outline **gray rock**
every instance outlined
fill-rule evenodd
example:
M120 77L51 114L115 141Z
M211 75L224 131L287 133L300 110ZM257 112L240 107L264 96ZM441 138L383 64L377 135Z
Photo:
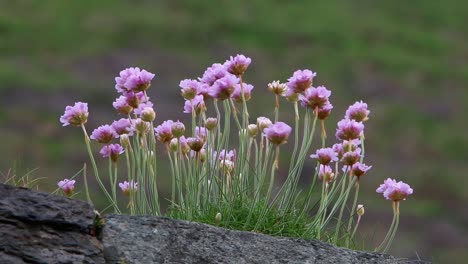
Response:
M108 215L106 219L106 224L103 230L105 251L104 252L106 260L112 263L118 263L122 261L129 263L408 263L408 262L396 259L391 256L387 255L357 251L336 247L316 240L308 241L300 239L273 237L256 233L235 231L229 230L208 225L177 220L161 217L135 217L124 215Z
M93 223L94 217L93 207L82 201L70 199L45 193L35 192L25 188L18 188L7 185L0 184L0 238L0 263L105 263L103 256L103 248L101 243L96 237L89 234L95 229Z

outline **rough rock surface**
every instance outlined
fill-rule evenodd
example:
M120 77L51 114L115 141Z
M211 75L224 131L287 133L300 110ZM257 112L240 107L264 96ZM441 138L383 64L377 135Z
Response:
M162 217L141 217L122 215L109 215L104 218L106 222L101 234L102 240L97 239L95 235L100 230L95 225L95 215L91 206L84 202L44 193L35 192L27 189L0 184L0 264L7 263L269 263L409 263L408 261L398 260L391 256L350 250L336 247L319 241L307 241L299 239L272 237L255 233L234 231L202 224L176 220Z
M94 212L90 205L82 201L70 199L45 193L35 192L25 188L19 188L0 184L0 263L105 263L102 244L97 238L89 234L93 229Z
M325 263L409 263L405 261L400 261L388 255L356 251L340 248L318 241L307 241L299 239L273 237L256 233L235 231L214 227L209 225L169 219L164 217L134 217L123 215L108 215L106 219L106 224L103 230L105 253L106 260L115 263L122 261L130 263Z

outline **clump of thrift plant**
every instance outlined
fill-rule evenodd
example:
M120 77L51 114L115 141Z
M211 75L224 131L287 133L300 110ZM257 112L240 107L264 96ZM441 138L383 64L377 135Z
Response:
M179 113L189 115L191 124L170 120L159 120L148 93L155 75L149 71L135 67L123 69L115 79L115 88L118 94L113 106L120 117L111 123L98 126L89 136L85 126L89 115L87 103L78 102L73 106L67 106L60 120L64 126L70 125L82 128L89 156L97 182L116 213L129 212L133 215L161 215L159 192L159 177L169 177L171 186L170 203L165 215L182 219L206 222L230 228L280 235L320 239L348 247L354 238L364 212L364 205L358 204L360 183L372 167L364 163L365 151L364 122L368 122L370 113L367 103L359 101L349 107L343 119L338 122L335 135L337 142L327 146L326 121L334 109L330 99L332 92L323 85L313 86L318 74L308 69L296 70L286 82L273 81L265 86L273 95L271 116L250 117L247 103L253 95L254 86L243 81L253 60L243 55L235 55L222 63L213 63L200 77L181 80L179 86L184 102ZM393 202L394 218L387 236L376 251L388 251L399 223L399 202L412 193L412 189L406 184L389 179L376 190ZM108 180L103 182L91 146L91 139L101 145L99 154L108 162ZM309 186L300 186L300 179L306 162L315 166L314 172L307 172L312 181ZM57 184L67 196L73 193L75 181L64 180ZM288 153L288 163L283 163L280 153L281 145L292 144L293 153ZM319 136L321 147L317 150L311 150L316 131L317 122L321 123ZM279 120L280 107L292 110L291 119ZM158 165L161 160L170 165L170 173L160 171ZM126 208L119 207L120 196L128 201ZM275 189L278 174L285 180ZM118 174L118 168L125 168L124 173Z

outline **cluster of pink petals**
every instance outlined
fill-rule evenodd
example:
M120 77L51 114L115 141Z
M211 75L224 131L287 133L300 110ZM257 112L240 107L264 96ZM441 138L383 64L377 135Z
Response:
M239 83L239 79L233 75L232 74L228 74L223 77L219 79L217 79L211 87L208 93L211 97L216 99L219 100L225 100L230 98L233 93L235 89L235 85Z
M361 101L357 102L356 102L347 109L345 116L346 119L352 119L358 122L363 122L368 120L368 114L369 116L370 112L368 109L368 105L365 103Z
M360 177L367 173L367 171L371 169L372 167L373 166L368 166L365 164L358 162L357 162L349 166L345 165L343 168L343 171L347 172L347 171L351 170L352 174L353 175L359 178Z
M215 81L224 77L225 76L230 74L223 65L218 63L214 63L211 67L208 67L205 71L203 75L199 80L203 83L207 84L208 86L212 86L215 82Z
M301 104L303 107L307 107L311 109L321 108L327 105L327 108L329 108L331 104L329 102L329 98L331 95L331 91L329 90L324 86L320 86L318 87L311 87L307 89L300 95L299 96L299 100ZM333 108L332 105L331 108Z
M327 165L324 165L320 164L319 168L318 177L320 180L324 180L328 183L332 181L333 181L335 175L331 167Z
M290 126L283 122L276 122L263 130L263 132L268 140L272 143L278 145L286 143L292 130Z
M285 96L289 96L295 93L299 94L303 92L307 89L311 87L313 82L313 78L317 75L316 73L311 71L312 70L305 69L307 70L298 70L293 73L293 76L288 79L287 85L288 89Z
M344 119L338 122L338 127L336 131L336 135L337 139L346 140L350 140L359 139L360 137L363 133L364 128L364 124L362 122L358 122L354 120L348 119Z
M190 79L181 80L179 85L182 89L181 88L181 93L184 98L184 99L189 100L193 99L198 93L199 88L200 84L197 80Z
M323 149L318 149L315 154L310 155L310 157L318 160L320 164L326 165L330 163L338 160L338 153L331 148L321 148Z
M385 199L390 200L397 202L401 201L402 200L406 200L407 197L413 193L413 189L407 184L401 181L397 182L393 179L388 178L388 179L384 181L384 183L379 186L376 191L378 193L382 193Z
M233 150L228 151L224 149L220 151L219 156L216 151L214 151L213 156L213 157L215 160L217 155L218 156L218 160L227 160L232 161L234 162L236 158L236 152L237 151Z
M57 184L59 188L63 190L63 191L66 195L70 195L72 194L74 189L74 185L76 181L74 180L65 179L60 181L59 180L58 184Z
M106 144L110 142L115 138L118 138L119 136L113 127L109 125L102 125L95 129L92 133L90 137L91 139L96 141L100 143Z
M165 121L154 129L156 134L157 139L161 142L165 143L169 143L174 137L173 133L172 132L172 126L174 122L172 120L169 120Z
M240 54L238 54L234 57L230 56L230 59L226 61L223 65L228 72L237 76L239 76L243 74L247 69L251 62L251 58L245 56Z
M73 106L66 106L64 114L60 117L60 122L65 126L71 125L76 126L81 126L81 125L86 123L89 114L88 110L88 106L87 103L80 102L76 102Z
M359 148L355 149L357 150L345 152L342 157L341 160L342 161L344 165L351 166L359 161L361 157L361 149Z
M124 195L128 196L129 195L131 191L135 191L134 192L138 190L138 183L137 183L132 180L129 182L126 181L119 183L120 190L121 189L124 194Z
M119 155L123 153L124 151L123 147L119 144L108 144L110 145L106 145L101 148L100 153L101 154L103 158L108 158L110 157L113 162L116 162L118 159Z
M184 106L184 113L192 113L192 110L194 110L197 114L206 109L206 107L203 95L197 95L192 99L190 100L186 100Z
M118 92L122 93L144 91L150 86L151 82L155 75L145 70L141 70L137 67L130 67L120 72L119 76L115 78L116 83L115 87Z
M244 83L243 83L241 88L241 83L239 83L235 85L235 87L234 91L231 96L236 102L241 103L242 101L242 88L243 88L244 97L246 101L249 101L251 97L251 92L254 88L254 86L250 84Z
M130 119L126 118L121 118L121 119L114 121L111 125L118 135L127 134L130 136L133 135L133 130L132 125Z

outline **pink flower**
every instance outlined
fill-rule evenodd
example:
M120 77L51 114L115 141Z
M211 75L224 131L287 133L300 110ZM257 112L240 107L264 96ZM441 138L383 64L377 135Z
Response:
M326 165L330 163L330 162L337 161L338 159L338 153L337 153L331 148L321 148L323 149L318 149L315 154L310 155L311 158L314 158L318 160L321 164Z
M345 118L349 119L353 119L358 122L363 122L368 120L368 116L370 112L368 108L367 104L360 101L361 102L356 102L347 109L345 116Z
M181 88L181 93L184 99L189 100L193 99L198 92L198 89L200 85L198 81L197 80L189 79L184 79L186 80L182 80L179 85L182 89Z
M145 96L144 92L128 92L124 94L125 98L128 105L134 108L138 108L139 104L143 102L143 103L148 101L150 99Z
M101 148L100 153L104 159L110 157L113 162L116 162L118 159L119 155L123 153L124 151L123 147L119 144L108 144L110 145L106 145Z
M113 122L111 125L118 135L127 134L130 136L134 134L133 133L131 122L128 118L122 118L118 120Z
M293 73L293 76L288 79L287 85L288 89L285 96L289 96L295 93L301 93L305 91L307 89L312 86L313 80L313 79L317 74L307 69L305 70L298 70Z
M335 175L331 167L327 165L324 165L320 164L319 167L318 178L321 180L326 179L324 180L328 183L332 181L333 181Z
M290 126L283 122L276 122L276 123L263 130L268 140L272 143L278 145L286 143L290 134L292 129Z
M128 196L129 195L131 191L136 192L138 189L138 183L137 183L132 180L129 182L126 181L119 183L119 186L124 194L124 195Z
M330 116L331 112L332 108L333 110L333 105L331 103L327 102L326 104L319 108L318 107L318 111L317 116L319 120L324 120Z
M123 93L132 91L136 92L143 91L149 88L151 84L151 82L155 75L152 73L145 70L141 70L138 67L134 68L130 67L120 72L120 76L115 78L116 84L115 88L119 92Z
M196 152L200 152L202 149L205 143L205 139L197 136L195 137L190 137L186 139L186 141L191 150L195 151Z
M237 151L233 150L228 151L224 149L220 151L218 158L219 161L223 160L227 160L232 161L234 162L236 158L236 152ZM213 156L213 157L215 160L217 155L218 155L216 151L214 151Z
M207 128L206 127L202 127L196 126L195 131L195 136L198 137L205 139L206 139L208 132Z
M239 83L239 79L233 75L231 74L226 74L225 76L221 78L216 80L214 84L211 87L209 91L209 95L213 98L220 100L224 100L230 98L235 89L235 85Z
M393 179L388 178L388 179L384 181L384 185L382 183L376 191L378 193L382 193L385 198L385 199L395 201L393 202L398 202L402 200L406 200L407 196L411 195L413 193L413 189L407 184L401 181L397 182Z
M354 176L360 177L367 173L367 171L371 169L372 167L373 166L368 166L362 163L358 162L357 161L354 165L353 163L351 170Z
M220 79L229 74L230 75L222 64L216 63L211 66L212 67L207 68L203 75L199 80L202 82L211 86L219 79Z
M205 104L203 95L197 95L192 99L190 100L186 100L184 106L184 113L191 113L192 111L192 104L195 111L195 113L199 114L202 110L206 110L206 106Z
M299 95L299 99L302 106L304 107L308 107L311 109L321 108L322 107L329 103L329 98L331 94L331 91L329 90L324 86L320 86L316 88L314 87L313 87L306 89L303 94Z
M235 75L238 76L242 75L247 69L251 62L251 58L247 57L238 54L234 57L230 56L230 60L227 60L224 64L225 69L230 73Z
M114 138L118 138L119 136L112 126L108 125L102 125L94 130L91 135L90 137L92 140L96 140L97 142L106 144L113 140Z
M238 84L236 84L235 87L234 91L231 96L236 102L241 103L242 103L242 91L240 83ZM242 86L244 90L244 97L246 101L249 101L251 97L251 91L253 90L254 86L246 83L243 83Z
M344 119L338 122L338 129L337 127L336 135L337 139L346 140L348 140L359 139L363 132L364 127L363 123L348 119Z
M122 95L116 99L117 100L113 102L113 106L120 114L127 115L133 110L133 107L129 105L127 101L127 97L123 95Z
M341 159L342 162L346 165L350 166L358 162L361 157L360 153L362 149L358 148L354 151L349 151L344 153L342 158Z
M141 115L143 110L148 107L150 108L154 108L152 107L154 106L152 102L148 101L147 102L143 102L139 104L137 108L134 109L134 113L137 115Z
M68 196L69 196L73 193L74 189L75 180L71 180L66 179L59 181L58 184L57 184L59 188L63 190L64 193Z
M63 114L60 118L60 122L63 123L63 126L73 125L78 127L87 122L88 115L89 115L87 103L80 102L76 102L73 106L67 106L65 109L64 116Z
M165 121L160 125L155 128L155 130L156 136L158 140L164 143L169 143L172 139L174 136L172 132L172 126L174 122L172 120L168 120L166 121Z

